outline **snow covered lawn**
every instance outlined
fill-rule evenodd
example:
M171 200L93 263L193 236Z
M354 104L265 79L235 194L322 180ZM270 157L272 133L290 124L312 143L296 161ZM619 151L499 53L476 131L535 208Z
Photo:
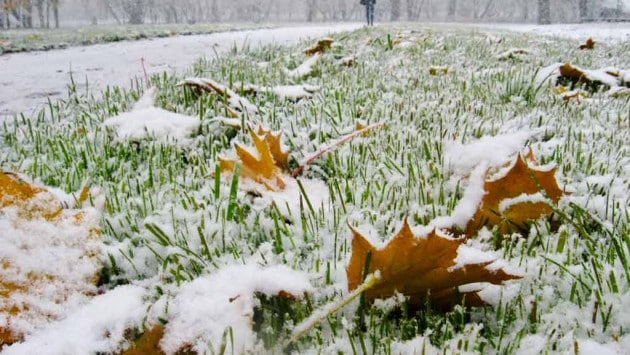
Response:
M51 290L35 282L41 304L10 283L45 279L46 273L38 262L11 262L32 249L28 232L62 250L60 225L33 228L33 215L25 222L0 196L0 217L3 258L0 271L19 269L10 281L0 279L0 337L9 332L20 341L1 349L8 354L118 352L145 344L153 334L166 354L185 349L201 353L281 352L310 353L622 353L630 347L630 268L630 98L549 80L563 61L585 69L607 68L625 86L623 70L630 69L630 44L602 41L591 52L577 49L586 38L566 39L460 28L399 26L362 29L334 35L332 50L309 58L302 52L312 41L291 45L230 46L235 34L226 34L223 55L193 63L193 53L157 54L169 41L129 44L126 57L99 45L91 54L72 51L55 58L63 68L69 56L103 56L102 60L120 64L115 75L97 71L89 83L125 84L131 74L139 72L138 58L144 56L152 73L173 65L178 73L152 75L150 93L140 79L130 87L109 87L97 100L76 85L65 100L49 104L47 115L10 119L0 127L1 170L21 173L55 192L65 210L79 203L69 193L91 186L89 197L80 199L92 222L100 217L99 230L82 228L99 236L86 262L98 257L99 281L50 304ZM479 297L487 307L454 306L442 313L429 305L410 312L401 294L369 305L357 300L324 318L312 328L300 323L333 308L349 294L346 268L351 254L352 226L376 245L384 245L407 218L415 235L426 235L435 228L451 228L450 233L459 234L483 198L483 176L502 176L519 154L531 152L543 170L552 173L565 194L551 208L553 216L532 221L524 228L503 235L498 228L480 228L463 246L452 268L460 269L472 260L510 269L523 278L484 288ZM314 160L294 179L288 175L315 153L354 132L358 137ZM223 95L176 85L188 76L212 79ZM538 193L505 199L496 213L502 213L520 203L548 203L548 196ZM271 89L278 88L313 88L294 100ZM281 173L263 164L271 153L276 161L288 154ZM26 91L38 78L25 75L12 91ZM249 167L259 164L270 173L254 182ZM298 30L278 32L279 40L301 37ZM42 86L61 80L41 70ZM250 43L267 41L263 31L251 33ZM249 165L220 163L244 155ZM485 286L469 283L457 291L468 292ZM385 125L362 134L361 128L379 123ZM30 306L21 312L9 307L19 302ZM72 256L51 254L67 265ZM294 329L306 331L290 344ZM41 64L30 53L23 60ZM19 268L37 273L21 276ZM195 46L209 46L216 38Z

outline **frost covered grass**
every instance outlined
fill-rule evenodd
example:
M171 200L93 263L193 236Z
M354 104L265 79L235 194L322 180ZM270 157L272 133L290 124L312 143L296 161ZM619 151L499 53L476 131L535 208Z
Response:
M104 25L84 26L76 28L46 29L18 29L3 31L0 35L0 55L8 53L39 51L64 48L74 46L82 46L103 43L166 37L182 35L208 34L223 31L251 29L265 27L261 25L247 24L237 24L216 23L212 24L206 24L176 25L172 24L154 25Z
M306 45L291 47L235 48L224 57L196 63L187 76L210 77L240 93L241 83L269 86L303 83L320 87L311 96L294 103L264 92L252 100L259 111L232 121L221 96L196 94L175 85L183 78L164 74L152 77L159 107L199 119L200 124L193 136L181 141L143 134L137 140L122 140L102 122L131 109L145 88L139 79L129 89L114 87L105 90L102 102L75 92L71 83L69 100L54 102L36 117L20 117L5 122L0 132L2 169L23 173L44 184L75 192L86 182L102 189L105 199L101 228L103 270L99 285L105 296L122 295L125 307L138 304L133 297L140 298L144 314L121 314L119 319L94 317L94 329L116 329L111 339L94 338L95 345L81 343L82 351L118 351L129 344L133 334L140 333L139 324L167 323L164 349L178 350L179 341L194 333L190 347L199 351L281 350L296 325L348 295L345 267L350 255L350 223L381 242L393 235L407 215L413 227L423 226L439 217L467 213L458 205L474 168L481 163L499 169L525 146L532 149L538 162L557 166L557 181L569 194L560 201L553 221L541 220L532 223L526 235L513 234L503 241L494 230L482 230L474 241L480 249L496 252L525 276L508 284L502 291L486 295L492 306L437 313L428 307L412 313L398 297L367 307L356 301L330 317L285 349L302 353L467 353L622 352L630 346L630 318L625 311L630 305L630 100L594 93L587 101L565 103L554 95L549 84L535 80L540 69L556 62L570 62L587 68L609 67L630 68L630 44L598 45L595 51L577 51L580 41L424 27L381 27L333 36L339 45L320 58L308 76L299 79L287 74L306 60L301 51ZM251 143L248 133L235 128L249 122L282 132L290 154L290 171L313 152L354 130L358 120L364 125L382 122L386 125L314 161L298 179L294 202L283 205L238 189L238 178L218 175L218 159L237 142ZM293 293L308 291L301 301L276 297L279 281L287 281ZM241 318L229 321L231 306L251 309L252 328ZM26 336L25 348L56 333L53 326ZM96 304L116 305L107 297L69 315L92 314ZM501 60L497 57L514 48L526 48L530 54ZM326 188L311 191L302 185L306 178L322 180ZM264 266L297 270L265 271L252 280L251 273ZM352 55L356 65L347 68L339 62ZM120 323L131 329L125 343ZM204 292L212 296L206 305L198 296ZM430 67L448 68L433 76ZM212 304L225 308L225 317ZM19 354L21 345L10 348Z

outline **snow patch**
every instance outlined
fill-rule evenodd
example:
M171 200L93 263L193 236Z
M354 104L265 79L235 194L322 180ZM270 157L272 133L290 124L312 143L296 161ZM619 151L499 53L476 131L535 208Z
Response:
M306 274L292 270L282 264L263 268L256 265L232 265L219 270L216 274L199 278L183 286L179 292L169 304L164 336L161 342L162 349L170 354L175 353L184 346L191 345L193 350L201 354L220 352L223 334L230 326L234 336L234 343L227 341L226 353L242 353L253 349L256 344L256 336L251 327L255 299L254 293L259 292L271 297L283 291L298 297L305 292L313 290Z
M102 295L93 298L86 304L69 315L64 319L49 325L35 335L26 337L24 342L12 345L2 350L4 355L60 354L76 354L115 353L120 352L125 339L126 330L134 328L140 328L145 312L145 306L143 300L145 289L137 286L121 286Z

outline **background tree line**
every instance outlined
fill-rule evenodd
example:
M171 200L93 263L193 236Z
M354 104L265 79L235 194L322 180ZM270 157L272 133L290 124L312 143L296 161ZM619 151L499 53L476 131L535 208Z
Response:
M363 20L363 9L358 0L0 0L0 28L22 27L26 28L39 27L44 28L59 27L61 20L67 25L94 23L110 23L127 24L160 23L234 22L245 21L249 22L359 21ZM544 23L559 22L576 22L587 18L628 16L626 11L630 11L630 0L378 0L376 6L377 20L382 21L443 21L534 22Z

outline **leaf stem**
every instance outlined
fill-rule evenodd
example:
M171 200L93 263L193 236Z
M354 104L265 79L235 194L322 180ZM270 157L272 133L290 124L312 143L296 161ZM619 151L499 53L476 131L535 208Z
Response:
M332 144L324 147L309 157L305 160L292 172L291 176L295 178L301 171L313 161L318 158L327 153L338 146L342 145L362 134L370 130L384 126L383 122L373 124L344 136L340 139Z

